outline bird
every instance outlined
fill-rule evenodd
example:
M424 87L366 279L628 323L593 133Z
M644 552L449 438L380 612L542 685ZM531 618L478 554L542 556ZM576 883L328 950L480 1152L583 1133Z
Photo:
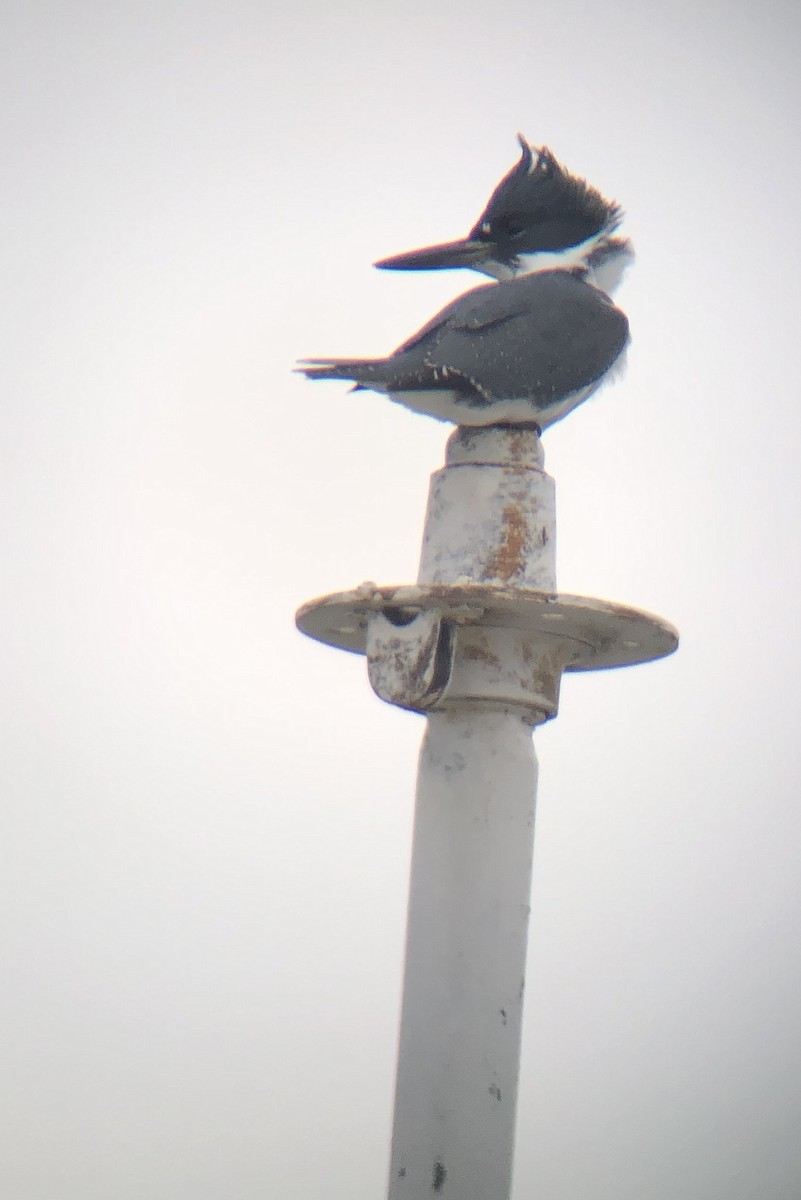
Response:
M589 282L611 295L634 256L630 240L615 235L623 218L622 209L581 178L568 173L547 147L533 148L520 133L521 158L495 188L485 208L466 238L407 252L377 261L374 265L382 269L415 270L470 268L500 281L526 274L560 267L581 270Z
M451 302L385 359L305 359L296 370L312 379L354 380L354 391L372 389L415 411L461 426L532 425L540 431L563 417L597 389L613 366L620 362L628 341L628 320L607 295L570 270L536 272L476 287Z

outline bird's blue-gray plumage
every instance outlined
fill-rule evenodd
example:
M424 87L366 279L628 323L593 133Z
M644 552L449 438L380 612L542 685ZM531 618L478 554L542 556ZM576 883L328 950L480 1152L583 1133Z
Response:
M570 271L548 271L475 288L449 304L386 359L308 359L300 369L310 379L345 379L355 381L356 387L374 389L415 410L458 424L534 423L543 428L563 416L594 391L622 354L628 341L628 319L604 294Z
M626 239L614 236L623 216L621 209L584 180L569 173L546 148L534 149L519 135L521 159L498 184L480 217L466 238L392 256L374 264L380 268L402 270L423 270L468 267L500 279L558 266L581 267L607 291L612 290L634 252ZM600 282L602 269L608 283Z

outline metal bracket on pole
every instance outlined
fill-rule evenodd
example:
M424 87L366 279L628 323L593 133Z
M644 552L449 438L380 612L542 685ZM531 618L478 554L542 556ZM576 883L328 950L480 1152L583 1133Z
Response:
M679 643L675 629L659 617L614 603L556 593L554 486L544 471L541 442L533 428L458 428L449 440L445 468L433 474L417 584L379 587L372 583L306 603L297 614L298 628L317 640L367 657L370 683L381 699L428 716L419 766L389 1193L390 1200L429 1200L433 1194L454 1200L509 1200L520 1045L537 769L530 729L557 714L561 673L642 663L671 653Z
M428 711L434 707L450 681L454 656L454 641L452 628L436 610L412 612L390 606L369 615L367 624L366 647L369 680L376 694L385 701L420 712Z

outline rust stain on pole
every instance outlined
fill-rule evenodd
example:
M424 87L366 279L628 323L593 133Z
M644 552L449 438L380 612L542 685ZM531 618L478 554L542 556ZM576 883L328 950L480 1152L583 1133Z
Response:
M508 462L510 469L517 471L529 470L529 459L531 444L531 430L521 428L514 428L509 431L507 443L509 449Z
M517 503L511 503L503 507L500 543L488 560L487 568L489 576L499 578L505 585L513 578L522 574L527 564L527 556L525 552L529 536L528 526L521 508Z
M501 661L497 653L490 649L487 637L475 639L471 644L463 645L460 648L463 658L467 661L482 662L489 666L500 669Z

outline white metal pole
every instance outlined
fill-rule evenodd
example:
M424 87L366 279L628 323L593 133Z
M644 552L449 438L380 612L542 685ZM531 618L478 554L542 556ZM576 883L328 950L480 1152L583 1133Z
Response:
M436 1194L467 1200L507 1200L510 1191L530 889L537 769L530 724L516 712L491 712L467 709L430 715L420 756L389 1191L390 1200L428 1200Z
M433 1193L465 1200L509 1200L519 1065L537 775L531 727L545 715L536 705L541 688L532 686L540 656L528 638L506 628L457 632L446 711L429 714L419 765L389 1191L389 1200L429 1200ZM449 441L446 466L432 477L418 583L443 585L465 582L555 590L554 563L555 522L553 484L542 468L542 448L533 430L458 430Z
M537 772L531 729L557 713L561 672L622 666L671 654L679 641L675 630L659 617L598 599L556 594L554 486L543 470L542 446L533 428L457 429L449 440L445 468L433 474L417 584L379 587L371 582L308 602L297 614L299 629L327 644L366 655L371 685L383 700L428 715L419 768L388 1200L509 1200L519 1062Z

